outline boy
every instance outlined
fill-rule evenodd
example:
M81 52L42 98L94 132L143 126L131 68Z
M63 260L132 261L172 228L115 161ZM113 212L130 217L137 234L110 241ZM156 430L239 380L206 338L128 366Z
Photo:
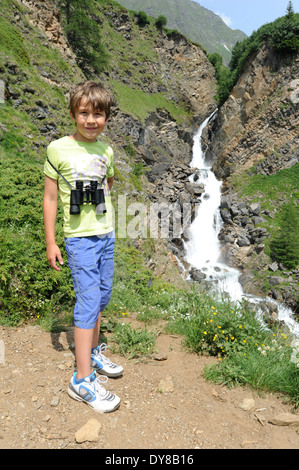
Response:
M75 133L50 143L47 150L47 160L44 166L45 180L44 203L44 221L47 249L47 259L52 268L59 272L60 268L56 263L63 265L61 253L55 241L55 229L58 193L63 204L65 243L69 265L71 270L76 298L74 313L75 330L74 334L77 369L69 383L68 393L74 399L85 402L97 411L108 412L115 410L120 404L120 398L106 390L102 385L108 377L97 377L91 367L97 368L103 375L113 377L122 375L123 368L115 364L103 355L106 345L98 346L98 340L102 313L111 298L114 263L114 249L115 235L113 229L110 192L113 182L113 153L112 148L97 140L107 124L113 100L108 91L100 84L89 81L78 85L70 95L70 116L76 127ZM104 191L105 203L96 205L89 202L88 196L92 183ZM78 180L82 184L81 199L76 206L70 204L71 189L76 189ZM84 193L82 204L82 189Z

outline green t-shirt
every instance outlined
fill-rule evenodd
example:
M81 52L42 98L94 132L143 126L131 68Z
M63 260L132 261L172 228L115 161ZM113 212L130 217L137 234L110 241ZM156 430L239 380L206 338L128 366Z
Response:
M76 186L75 181L79 180L84 182L84 186L89 185L91 180L101 181L106 174L106 177L102 185L105 196L105 201L107 212L104 214L96 214L96 205L88 203L80 205L80 215L70 215L70 188L67 184L52 167L46 159L44 166L44 173L51 178L58 180L59 194L63 206L64 216L64 233L65 237L75 237L99 235L107 234L114 229L113 210L107 179L114 176L113 165L113 151L111 147L99 141L92 143L87 143L75 140L67 136L50 143L47 149L47 155L49 160L70 184L75 190Z

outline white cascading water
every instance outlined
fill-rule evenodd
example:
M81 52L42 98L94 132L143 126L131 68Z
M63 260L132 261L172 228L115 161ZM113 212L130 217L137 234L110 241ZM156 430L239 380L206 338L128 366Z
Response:
M230 297L232 301L240 301L244 298L257 305L257 315L262 316L258 305L265 301L264 299L244 294L238 279L241 272L224 264L221 260L220 243L218 237L219 232L222 226L222 221L219 208L221 199L221 189L222 183L216 179L215 175L211 170L211 166L205 160L205 153L202 148L201 140L203 131L216 113L215 110L201 125L197 133L194 137L193 154L193 158L190 164L191 168L195 168L196 172L190 177L190 181L194 182L194 176L199 174L199 179L196 180L195 184L204 184L205 188L205 193L201 198L201 202L197 210L195 218L189 230L189 241L184 243L185 249L185 258L191 267L198 269L206 275L206 280L211 282L212 288L221 296L225 295ZM284 321L288 328L295 336L299 336L299 323L294 320L292 311L286 307L267 297L267 302L271 303L278 312L278 320Z

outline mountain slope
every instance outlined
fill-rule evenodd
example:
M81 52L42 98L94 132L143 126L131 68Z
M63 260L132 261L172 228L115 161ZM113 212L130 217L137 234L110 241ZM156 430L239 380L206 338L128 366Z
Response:
M220 17L192 0L122 0L121 3L126 7L138 11L143 11L152 16L157 17L163 14L167 19L167 28L172 28L176 29L192 40L200 44L210 53L217 52L223 56L224 62L227 65L231 57L231 52L234 45L246 38L246 34L239 30L232 30L224 23Z
M3 85L5 98L0 104L0 207L1 215L0 238L1 247L0 262L0 318L4 323L17 324L20 320L47 315L53 312L72 311L73 297L68 269L56 274L49 269L46 258L42 217L43 177L42 169L48 142L73 132L73 126L67 112L69 92L74 84L87 78L77 62L63 31L58 1L3 0L0 24L0 81ZM154 175L178 161L189 161L192 148L193 122L196 118L200 123L215 107L214 95L216 88L213 68L202 49L178 34L170 38L152 24L145 29L139 28L133 15L114 1L89 2L96 11L91 19L99 23L104 45L110 56L109 67L100 75L93 73L89 78L103 81L116 95L117 104L103 140L113 146L115 153L115 183L112 196L115 204L119 193L126 196L128 205L137 199L144 200L149 182L143 175L145 171ZM132 270L146 271L155 284L155 274L164 274L173 280L179 277L166 251L159 257L165 261L156 264L160 272L147 270L147 264L153 266L160 247L154 248L151 240L143 240L143 250L135 249L132 239L119 239L117 246L118 273L123 279ZM57 226L57 243L63 248L62 218L60 211ZM170 267L171 275L166 274Z

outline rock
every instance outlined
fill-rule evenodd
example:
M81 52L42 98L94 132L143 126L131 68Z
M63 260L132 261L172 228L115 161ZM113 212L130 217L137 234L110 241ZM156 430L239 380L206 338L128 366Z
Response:
M273 272L276 272L278 269L278 264L276 263L271 263L273 264L269 265L269 270Z
M261 211L261 207L259 203L252 203L250 206L250 210L253 215L259 215L260 211Z
M254 408L255 404L255 403L254 399L250 398L244 398L242 402L242 403L239 404L239 407L245 411L249 411Z
M172 377L167 375L165 379L161 379L158 386L157 391L164 393L173 392L174 390L174 385L172 381Z
M299 415L295 415L290 413L282 413L274 417L269 420L269 423L276 425L283 426L299 426Z
M285 281L283 277L278 276L274 276L270 278L269 281L270 286L275 286L280 284L284 282Z
M241 235L238 239L237 242L239 246L239 247L243 247L250 246L250 244L251 244L249 240L245 235Z
M164 361L168 359L168 355L167 354L163 352L158 352L160 353L157 353L153 356L154 360L159 361Z
M58 406L59 402L59 396L54 396L51 402L51 406L54 407Z
M193 268L191 268L190 273L191 279L195 281L200 282L205 279L206 279L206 275L199 269Z
M82 443L86 441L93 442L97 441L99 437L99 433L101 428L101 424L95 419L91 419L76 432L75 437L77 443Z

